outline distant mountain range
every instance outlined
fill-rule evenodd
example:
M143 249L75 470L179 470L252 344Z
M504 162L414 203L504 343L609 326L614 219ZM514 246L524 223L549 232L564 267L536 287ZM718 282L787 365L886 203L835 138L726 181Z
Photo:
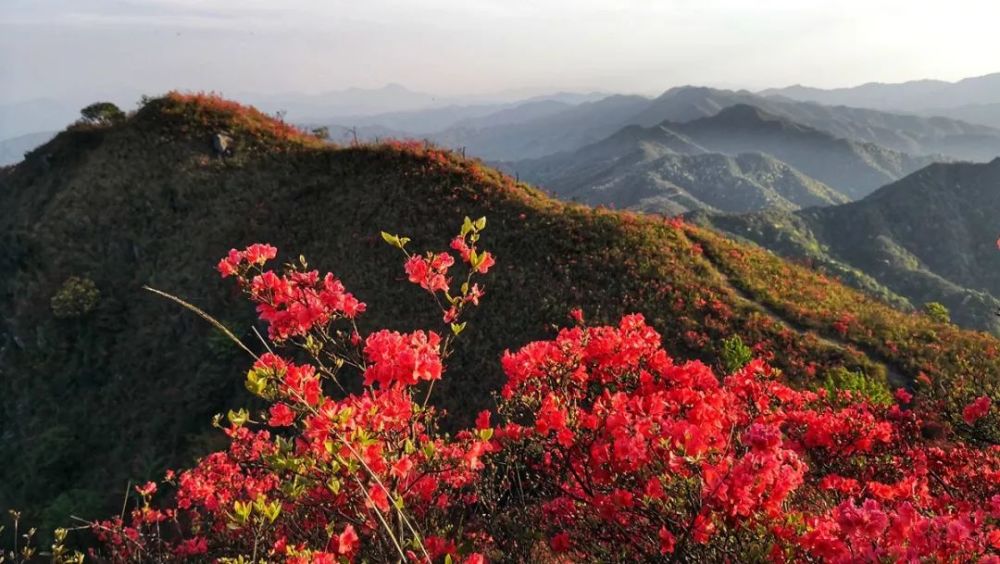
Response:
M932 108L941 108L1000 102L1000 72L951 82L936 80L918 80L899 83L868 83L854 87L827 89L812 88L800 85L765 90L759 93L765 96L779 96L796 100L809 101L830 105L843 105L901 111L920 111Z
M57 133L53 131L32 133L4 140L0 140L0 166L7 166L21 161L26 153L51 139Z
M583 102L606 98L607 92L553 92L540 95L515 91L481 95L458 95L444 96L416 91L399 84L388 84L378 88L350 88L312 94L293 92L269 94L241 93L240 98L248 101L264 112L274 115L281 114L286 121L306 125L332 125L350 128L376 126L406 133L411 136L445 129L465 120L502 112L520 105L534 105L537 111L545 111L547 106L564 109ZM35 132L61 129L76 119L80 108L99 99L112 101L127 110L141 97L141 91L123 91L112 94L105 93L92 100L43 98L0 103L0 140ZM159 92L144 92L149 96Z
M455 126L467 120L481 118L520 106L526 106L544 114L550 107L556 110L565 109L580 103L600 99L607 95L598 92L586 93L561 92L532 96L513 94L500 94L488 96L442 96L412 91L399 84L390 84L381 88L371 89L353 88L310 95L292 93L267 96L250 96L257 106L268 112L284 112L285 118L297 123L340 126L349 128L377 126L405 132L411 135L422 135Z
M934 164L884 187L860 201L836 206L789 212L778 210L740 215L698 214L692 216L698 221L755 242L785 256L801 259L892 302L902 296L906 307L920 307L928 301L941 302L952 311L952 319L962 325L995 332L1000 331L1000 254L994 246L1000 227L1000 157L989 163L958 163Z
M476 127L454 127L424 137L449 147L464 148L472 154L489 160L508 161L537 158L561 152L572 151L606 138L627 125L653 126L666 121L678 123L715 115L725 108L737 105L750 105L775 116L848 140L878 144L886 148L914 155L943 155L956 159L986 161L1000 155L1000 129L944 118L900 114L868 109L836 107L756 95L747 91L735 91L698 87L680 87L668 91L654 99L637 96L614 96L582 104L529 121Z
M21 102L0 104L0 141L44 131L54 131L62 129L77 117L79 108L51 99L41 98Z
M951 82L935 80L919 80L893 84L879 83L869 83L850 88L820 89L798 85L761 91L761 95L832 105L839 105L918 113L926 115L945 116L1000 128L1000 72Z
M712 116L681 123L664 122L653 127L628 126L601 141L570 152L504 164L504 168L561 196L591 204L607 205L674 214L702 208L735 212L772 208L785 210L842 203L865 196L879 187L932 162L931 157L914 157L872 144L845 140L747 105L737 103Z

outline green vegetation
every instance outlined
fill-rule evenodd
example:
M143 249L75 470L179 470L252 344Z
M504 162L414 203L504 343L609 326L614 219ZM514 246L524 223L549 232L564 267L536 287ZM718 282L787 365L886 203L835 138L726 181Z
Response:
M455 422L468 422L480 408L489 406L502 378L498 359L514 334L525 340L547 338L573 307L582 307L590 323L614 323L625 313L640 312L665 336L664 347L679 359L700 359L721 368L725 359L721 341L736 334L755 355L774 363L796 385L812 385L833 369L861 372L880 384L890 377L911 381L924 371L934 382L927 393L947 392L955 401L977 389L997 398L998 343L994 338L931 322L926 316L901 314L835 282L762 251L676 221L561 203L476 161L418 143L336 147L258 112L211 96L172 95L152 100L126 121L99 128L71 128L12 168L0 172L0 226L0 348L0 458L0 507L25 507L33 517L73 514L89 518L114 512L128 480L155 479L166 466L181 466L217 445L218 434L204 430L203 422L234 405L252 405L240 379L245 359L202 319L141 289L146 284L182 297L224 321L247 345L260 349L253 313L210 270L230 246L262 241L299 252L336 274L371 309L363 323L405 331L430 325L440 313L411 299L420 290L385 281L398 275L397 256L386 249L379 232L406 233L417 243L448 240L452 225L466 217L490 217L491 229L483 243L498 256L479 314L490 323L470 323L464 343L449 360L449 379L435 388L435 398ZM57 318L51 304L68 277L89 276L101 295L88 314L69 324ZM229 159L214 158L211 140L221 130L232 136L240 149ZM833 327L847 316L854 320L842 334Z
M87 125L108 126L120 123L126 118L126 114L114 104L109 102L99 102L84 107L81 111L81 121Z
M949 309L939 302L929 302L924 304L923 309L923 313L936 322L941 323L951 323Z
M737 334L727 338L722 341L722 349L720 353L721 363L728 374L737 371L748 363L753 359L753 351L743 343L742 339Z
M822 386L832 397L840 394L849 393L848 397L856 401L858 395L877 405L891 405L894 401L892 395L883 383L869 378L860 372L853 372L840 369L833 369L826 377Z
M63 284L51 299L50 303L53 315L57 318L64 319L80 317L92 311L97 305L101 294L93 281L88 278L83 278L71 276Z

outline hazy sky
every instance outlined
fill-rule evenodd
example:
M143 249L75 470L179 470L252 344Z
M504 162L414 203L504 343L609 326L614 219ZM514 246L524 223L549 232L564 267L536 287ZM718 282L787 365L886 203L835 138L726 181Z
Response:
M271 93L289 91L318 92L352 86L373 87L396 81L413 89L447 95L501 91L593 90L652 93L685 83L755 88L801 83L820 86L844 86L869 81L898 81L927 77L951 80L1000 71L999 1L873 0L450 0L0 0L0 102L43 96L84 100L117 92L158 93L172 88Z

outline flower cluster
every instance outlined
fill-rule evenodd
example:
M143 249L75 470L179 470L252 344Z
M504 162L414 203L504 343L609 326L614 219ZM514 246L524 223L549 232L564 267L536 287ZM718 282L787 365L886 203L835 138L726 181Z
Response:
M445 317L446 331L363 331L357 321L365 307L332 276L290 265L282 275L262 268L277 252L264 244L232 252L218 264L222 276L234 276L267 324L276 351L259 353L246 376L245 387L267 405L256 414L241 408L215 420L230 441L227 449L204 456L194 468L166 478L167 489L150 482L134 489L141 500L128 516L93 524L104 557L119 561L284 561L293 563L371 561L483 563L487 560L567 562L576 561L966 561L1000 563L1000 447L963 441L949 425L904 388L873 398L855 391L794 389L749 349L731 357L727 375L720 377L700 361L677 362L664 351L660 336L641 315L625 315L616 326L588 326L580 309L569 313L575 324L549 340L529 343L500 359L506 377L496 413L480 412L474 427L451 434L439 432L440 415L427 401L434 383L443 377L451 344L466 325L457 321L468 305L477 305L483 291L472 279L492 268L493 256L475 248L486 222L467 220L451 246L468 268L457 292L449 275L457 262L450 252L409 253L407 238L383 233L384 240L403 251L407 278L433 296ZM991 416L992 400L985 394L964 406L965 425L983 427ZM173 491L162 508L152 501Z
M455 257L448 252L427 253L423 256L409 253L405 247L410 239L382 231L382 236L385 241L403 251L407 258L404 267L409 281L420 286L438 299L438 293L445 299L446 305L438 302L442 309L444 323L452 324L452 330L457 335L465 326L457 322L463 310L469 305L477 306L485 291L477 284L472 282L473 276L486 274L495 263L495 259L489 251L480 251L477 246L482 231L487 226L485 217L473 221L466 216L459 234L452 241L450 247L459 253L461 259L468 267L466 278L460 286L460 292L456 295L452 295L452 279L448 277L448 270L455 265Z
M923 439L922 428L928 423L915 411L868 402L789 388L757 359L721 380L700 362L674 363L661 348L659 336L640 316L626 316L617 327L577 327L561 331L555 340L531 343L501 360L507 377L501 409L513 421L495 431L503 447L500 456L518 456L507 464L520 464L535 482L530 486L550 548L572 560L648 560L667 555L713 561L740 561L755 553L777 561L815 559L838 562L887 560L974 560L996 554L1000 546L1000 448L977 449L957 443L945 445Z
M328 272L321 280L319 272L291 269L283 275L262 268L266 262L276 257L278 251L270 245L252 244L243 251L231 250L227 256L220 260L217 269L223 277L239 276L242 287L249 289L249 296L256 303L260 318L268 323L269 336L272 340L279 341L298 336L304 336L315 327L322 327L339 317L352 319L364 311L366 306L345 289L342 283Z
M365 341L364 355L369 364L364 373L364 384L369 385L376 382L383 388L396 383L407 386L416 385L420 380L433 381L441 378L442 366L439 350L441 340L437 333L418 331L406 336L394 331L382 330L369 336Z
M966 406L963 410L962 415L965 422L971 425L986 416L990 409L991 405L991 401L989 397L985 396L981 396Z
M126 519L113 519L92 525L106 556L118 561L250 558L292 562L399 561L483 562L475 547L488 545L490 540L477 532L474 509L484 458L496 450L488 432L480 429L447 435L438 432L438 412L414 398L418 386L441 379L450 343L431 330L405 334L382 329L363 335L356 319L366 308L332 275L306 270L305 262L287 266L283 274L263 268L278 252L271 246L258 244L232 251L218 263L222 277L234 277L257 309L275 346L295 345L310 361L297 363L288 352L266 352L257 356L244 384L249 391L269 404L258 416L243 408L215 421L229 438L229 448L203 457L194 468L168 477L174 493L168 505L158 510L150 503L158 488L154 482L136 489L144 502ZM428 253L434 272L443 274L454 259L447 253ZM482 291L463 290L456 306L478 299ZM352 385L344 379L350 370L363 387ZM413 258L408 258L405 268L412 278ZM474 231L477 238L484 225L482 221Z

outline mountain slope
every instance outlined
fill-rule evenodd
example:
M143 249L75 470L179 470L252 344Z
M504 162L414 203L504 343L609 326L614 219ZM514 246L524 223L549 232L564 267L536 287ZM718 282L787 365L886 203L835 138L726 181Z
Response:
M732 233L754 240L781 253L865 273L890 291L905 297L915 306L931 301L941 302L951 309L955 321L967 326L997 332L1000 326L996 313L1000 308L1000 258L994 243L1000 227L996 219L1000 213L1000 162L1000 158L985 164L960 163L932 165L881 189L859 202L822 209L803 210L794 214L769 213L736 217L710 217L707 222Z
M488 277L485 302L472 318L448 370L453 376L435 389L440 404L464 420L489 403L500 379L498 357L504 348L547 335L572 307L581 306L594 323L610 321L627 312L642 312L665 336L665 346L676 356L718 362L722 339L735 334L784 371L789 380L806 386L837 370L860 370L876 381L908 382L922 370L944 384L962 367L983 378L1000 373L996 339L900 313L797 266L682 223L561 203L471 160L417 143L333 148L250 109L212 97L173 95L152 101L124 123L108 128L72 127L13 167L0 171L0 261L0 433L0 506L25 508L45 526L70 513L90 518L115 512L128 479L146 480L213 447L218 435L201 431L211 414L249 402L241 384L247 358L200 318L141 289L144 283L185 298L226 323L252 347L261 348L253 334L254 313L212 269L228 248L262 240L279 246L282 260L303 253L316 268L333 270L369 308L361 324L406 329L437 325L440 316L420 299L420 289L404 284L398 256L377 236L381 229L412 235L415 248L445 246L464 215L489 217L484 244L499 260ZM775 296L765 291L774 281L734 262L741 255L797 284L797 291ZM222 160L212 155L211 135L224 129L235 137L235 155ZM874 334L839 331L843 316L866 320ZM969 391L948 385L958 405ZM99 294L78 291L90 279ZM996 394L988 380L976 389Z

